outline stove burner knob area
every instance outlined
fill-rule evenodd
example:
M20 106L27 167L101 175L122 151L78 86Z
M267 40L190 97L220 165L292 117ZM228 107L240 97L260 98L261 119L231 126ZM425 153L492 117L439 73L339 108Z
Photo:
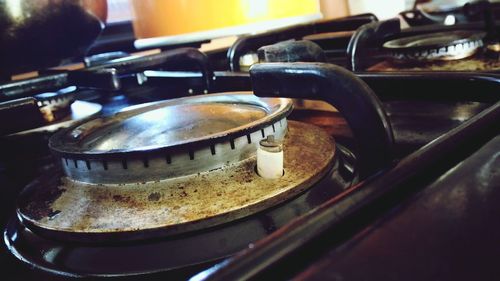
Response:
M264 178L269 179L276 179L282 177L284 173L283 166L283 146L281 141L275 139L274 135L268 135L267 138L260 141L257 151L257 171L258 175Z

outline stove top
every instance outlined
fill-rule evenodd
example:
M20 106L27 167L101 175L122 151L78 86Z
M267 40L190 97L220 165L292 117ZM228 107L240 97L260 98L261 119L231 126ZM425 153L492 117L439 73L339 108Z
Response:
M291 258L297 251L318 249L309 240L330 232L330 225L341 230L332 234L338 243L357 236L362 229L408 198L460 162L466 160L497 134L499 74L495 73L498 59L482 50L469 57L450 61L397 63L383 47L388 41L462 29L486 43L492 31L478 23L449 27L438 25L401 30L399 20L380 21L368 14L290 27L267 33L241 36L231 47L204 52L191 47L151 51L146 54L130 55L123 52L89 59L86 67L74 70L43 71L36 77L0 84L0 116L7 120L23 119L1 129L0 181L7 187L1 210L7 248L1 256L23 280L80 277L164 278L185 279L246 248L250 249L198 276L216 279L252 272L261 274L261 268L278 266L283 278L293 275L273 261ZM264 178L263 166L283 173L271 179ZM399 194L397 187L406 184L413 188ZM316 259L305 255L298 258L303 264ZM371 204L379 207L351 216ZM320 239L330 250L341 244L327 243ZM284 242L293 246L278 254ZM255 257L267 263L250 262ZM494 184L488 176L485 186ZM24 270L24 262L34 269ZM293 236L296 230L304 239Z

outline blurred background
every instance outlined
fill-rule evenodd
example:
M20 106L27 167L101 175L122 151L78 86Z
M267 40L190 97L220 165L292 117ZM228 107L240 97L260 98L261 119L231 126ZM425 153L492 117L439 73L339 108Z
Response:
M134 32L138 38L143 38L179 34L211 29L233 26L279 19L303 16L302 21L309 21L321 18L328 19L369 12L373 13L380 19L385 19L396 16L399 12L410 9L414 6L415 0L294 0L290 1L284 0L166 0L159 1L155 0L108 0L108 23L133 20ZM266 24L258 27L264 29L273 28L300 22L300 18L295 21L279 22L275 25ZM222 11L225 16L220 16Z

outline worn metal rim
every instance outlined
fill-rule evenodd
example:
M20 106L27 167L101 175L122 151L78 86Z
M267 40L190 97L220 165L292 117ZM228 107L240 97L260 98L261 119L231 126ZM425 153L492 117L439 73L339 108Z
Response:
M84 277L95 276L103 277L140 275L162 272L166 273L170 271L220 259L231 255L244 248L249 244L268 235L285 224L290 220L305 213L318 206L329 198L336 196L352 184L350 176L342 177L338 172L340 162L337 158L353 157L343 154L344 149L340 148L335 155L334 164L331 170L319 181L302 193L284 203L256 214L231 223L184 235L144 241L113 243L100 243L94 240L90 243L72 242L61 241L34 233L16 217L12 218L4 233L4 240L10 252L23 262L36 269L54 274L75 277ZM91 271L88 264L73 260L73 264L67 263L67 257L76 255L86 261L91 261ZM110 261L116 261L122 257L126 257L119 262L121 269L113 269L108 267ZM132 254L123 255L123 247L137 251ZM189 254L188 260L180 258L172 253ZM156 262L144 261L153 256ZM45 254L54 251L55 256ZM221 243L221 241L231 241L231 243ZM136 259L125 258L130 256L136 257ZM102 267L97 268L96 263Z
M236 220L274 206L293 197L309 188L331 168L335 153L335 144L331 136L319 128L303 123L290 121L289 133L285 139L285 174L281 179L271 180L261 178L254 172L255 158L248 159L226 169L159 182L126 185L97 185L66 181L67 185L41 186L32 186L20 196L18 214L22 221L35 231L45 233L49 237L69 240L86 241L131 240L185 233ZM141 198L140 206L134 204Z

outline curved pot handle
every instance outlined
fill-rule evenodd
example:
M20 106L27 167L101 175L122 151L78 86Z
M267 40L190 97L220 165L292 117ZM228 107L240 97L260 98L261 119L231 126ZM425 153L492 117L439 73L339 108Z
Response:
M320 63L299 63L264 63L254 65L250 70L251 81L255 95L263 97L284 97L323 100L336 107L346 120L352 131L358 146L357 165L360 177L363 178L372 174L392 161L392 148L394 141L392 130L381 103L369 86L354 74L341 67L330 64Z

